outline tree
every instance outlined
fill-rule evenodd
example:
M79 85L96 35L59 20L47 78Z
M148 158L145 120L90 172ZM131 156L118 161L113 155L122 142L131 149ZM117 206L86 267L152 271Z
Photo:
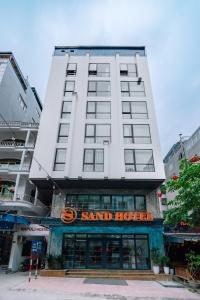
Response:
M173 199L168 202L169 208L166 212L165 223L168 224L177 224L183 221L187 223L191 226L199 225L200 221L200 157L194 155L190 160L184 159L180 162L180 172L179 176L175 175L167 182L166 187L167 192L177 192L177 194Z

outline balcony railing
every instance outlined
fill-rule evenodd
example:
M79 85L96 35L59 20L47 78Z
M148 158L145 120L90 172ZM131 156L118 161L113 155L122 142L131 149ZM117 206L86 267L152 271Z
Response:
M0 170L2 171L19 172L17 171L24 172L28 172L30 168L30 166L28 165L23 165L21 169L20 168L20 164L8 164L10 163L4 164L0 163Z
M4 128L8 127L17 128L38 128L39 124L39 123L24 122L14 121L7 121L9 122L0 121L0 127L4 127Z
M23 148L25 147L25 143L21 142L9 141L3 141L1 142L0 143L0 147L6 147L4 148L9 147ZM34 144L28 144L26 148L34 148Z
M35 199L29 195L25 194L16 194L16 201L25 201L29 202L33 204ZM14 193L0 193L0 201L12 201L14 197Z

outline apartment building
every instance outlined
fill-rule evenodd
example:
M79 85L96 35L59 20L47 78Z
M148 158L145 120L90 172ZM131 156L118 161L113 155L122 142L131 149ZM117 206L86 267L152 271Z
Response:
M31 167L30 178L39 189L49 191L49 203L52 207L51 217L46 220L46 225L50 225L50 238L48 246L48 253L54 256L62 255L62 269L72 268L137 269L151 269L150 249L159 248L163 252L162 220L160 214L158 201L156 195L156 189L165 179L161 153L146 53L144 47L78 46L80 47L55 47L41 120L35 150L35 155L42 163L42 167L34 160Z
M34 150L42 107L39 97L35 88L30 87L28 80L24 78L14 56L11 52L0 52L0 267L8 267L14 271L18 268L21 258L21 254L25 252L26 244L25 239L17 239L15 235L21 225L27 225L31 222L24 216L40 216L46 214L48 210L42 201L42 197L38 192L35 186L29 180L29 172Z

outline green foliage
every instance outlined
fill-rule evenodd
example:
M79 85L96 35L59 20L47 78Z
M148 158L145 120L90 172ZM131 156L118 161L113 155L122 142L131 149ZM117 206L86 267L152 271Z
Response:
M169 257L165 256L162 256L160 259L161 265L167 267L169 266L170 262L170 261Z
M174 199L168 202L169 208L165 215L165 224L177 224L182 221L187 222L190 226L194 226L199 224L200 216L200 161L193 163L185 159L180 162L180 171L179 178L176 180L171 179L166 183L167 192L178 192Z
M151 253L151 258L154 266L159 266L160 264L160 258L161 258L160 256L160 252L159 248L152 248Z
M161 190L162 194L166 194L166 189L167 189L165 185L163 183L160 187L160 192Z
M191 252L185 255L186 256L187 264L188 275L189 275L191 280L197 280L198 276L200 272L200 255L196 255L195 253L191 251Z

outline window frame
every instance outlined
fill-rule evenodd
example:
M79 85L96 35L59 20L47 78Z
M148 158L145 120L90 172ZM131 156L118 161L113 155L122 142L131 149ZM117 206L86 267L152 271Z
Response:
M102 144L104 141L105 140L108 140L110 144L111 140L111 124L92 124L90 123L88 124L89 123L85 124L85 130L84 143L93 143ZM97 126L109 126L109 136L97 136ZM86 136L87 130L87 126L94 126L94 135L88 136ZM92 139L93 137L94 141L92 142L88 142L86 141L87 137L88 139ZM103 141L99 142L98 143L98 138L104 138L104 139Z
M64 171L66 162L66 158L67 150L66 148L56 148L54 159L54 164L53 171L60 171L58 172L62 171L60 172ZM57 159L58 151L61 150L65 150L65 160L62 162L58 162ZM59 165L59 166L62 165L63 167L64 168L60 170L56 170L56 166Z
M71 115L72 111L72 101L65 101L65 99L62 103L62 105L60 117L62 119L69 119ZM70 103L71 104L71 108L70 112L66 111L67 112L63 111L63 110L65 103ZM66 116L70 116L68 117L64 117L63 115L65 114Z
M144 81L139 81L141 82L134 80L130 81L120 81L120 85L121 95L123 97L146 97L146 95ZM131 90L131 86L132 82L134 86L134 83L137 83L137 85L141 85L142 83L144 90L142 91L137 91ZM122 87L122 85L125 83L127 83L127 88L128 86L127 90L123 90ZM136 93L138 94L135 94Z
M104 149L102 148L86 148L84 149L83 162L83 172L104 172ZM103 155L103 163L95 163L96 157L96 152L97 150L101 150ZM92 155L92 163L85 163L86 151L88 150L92 150L93 154ZM94 170L90 171L85 170L85 166L87 166L88 165L92 165L92 169ZM96 170L96 165L101 165L103 166L102 170L99 170L101 171Z
M87 92L87 96L90 97L94 97L92 96L99 97L110 97L111 95L111 81L105 80L89 80L88 83ZM109 85L109 91L103 90L99 91L98 88L98 84L102 84L100 83L108 83ZM94 83L95 85L95 89L93 90L89 90L89 88L91 83ZM90 94L91 93L93 94Z
M151 144L152 142L150 128L149 124L123 124L123 140L125 144L132 144L130 143L139 144ZM135 135L135 131L134 127L138 127L136 126L144 126L148 127L149 133L149 135L147 136L143 135L145 136L139 136ZM130 126L131 128L131 135L129 136L127 135L126 137L124 134L125 130L125 126ZM150 140L147 142L137 142L136 139L139 138L145 138ZM131 142L126 142L125 139L129 139L127 138L131 139Z
M147 101L122 101L122 115L123 119L147 119L149 118L148 116ZM141 112L141 113L136 112L138 113L133 112L132 108L132 104L134 106L135 103L144 103L146 108L146 113ZM129 108L129 112L124 112L124 111L123 108L124 110L123 104L127 104L128 103ZM145 117L137 118L139 117L134 117L134 115L146 115L146 117L144 118ZM127 115L129 115L129 118L124 117Z
M64 96L69 96L73 95L74 92L75 94L75 80L67 80L65 81L64 90ZM66 90L66 87L68 82L72 83L73 81L73 89L71 90Z
M125 76L134 78L138 77L138 73L137 64L135 63L120 63L120 75L121 77L125 77ZM129 71L129 67L130 65L134 65L135 67L135 72L131 72ZM122 65L126 65L126 67L127 71L122 69L121 67ZM135 75L132 75L133 74Z
M68 142L69 132L70 127L70 123L60 123L59 126L58 132L57 143L66 143ZM68 133L64 134L66 135L62 134L61 135L61 130L62 126L65 126L63 125L67 125L68 130L67 128ZM64 142L59 140L59 139L63 139L61 138L66 138L66 142L65 140Z
M89 63L88 70L88 76L91 77L95 76L96 77L110 77L110 63ZM98 70L100 65L108 65L109 67L109 71L107 72L101 72ZM96 65L96 66L95 70L91 70L90 67L92 65Z
M153 151L152 149L124 149L124 160L125 168L125 172L155 172L155 165ZM137 161L136 157L137 151L151 151L152 155L152 157L153 163L149 164L137 163ZM126 163L125 156L126 151L132 151L133 157L133 163ZM144 166L152 167L152 170L144 170L146 169L140 170L139 171L138 166L142 166L146 167ZM127 169L129 165L134 167L134 171L128 171Z
M77 70L77 63L68 63L67 66L66 73L66 77L71 76L76 76ZM69 65L75 65L76 66L75 69L69 69Z
M87 101L86 110L86 119L111 119L111 101ZM100 104L101 103L108 103L109 105L109 112L101 112L101 115L109 115L109 117L107 118L101 118L97 117L99 113L98 112L97 107L98 109L98 104ZM89 104L88 106L89 103L94 103L95 110L93 111L95 112L88 112L88 108ZM88 118L89 115L95 115L95 117L93 118Z

